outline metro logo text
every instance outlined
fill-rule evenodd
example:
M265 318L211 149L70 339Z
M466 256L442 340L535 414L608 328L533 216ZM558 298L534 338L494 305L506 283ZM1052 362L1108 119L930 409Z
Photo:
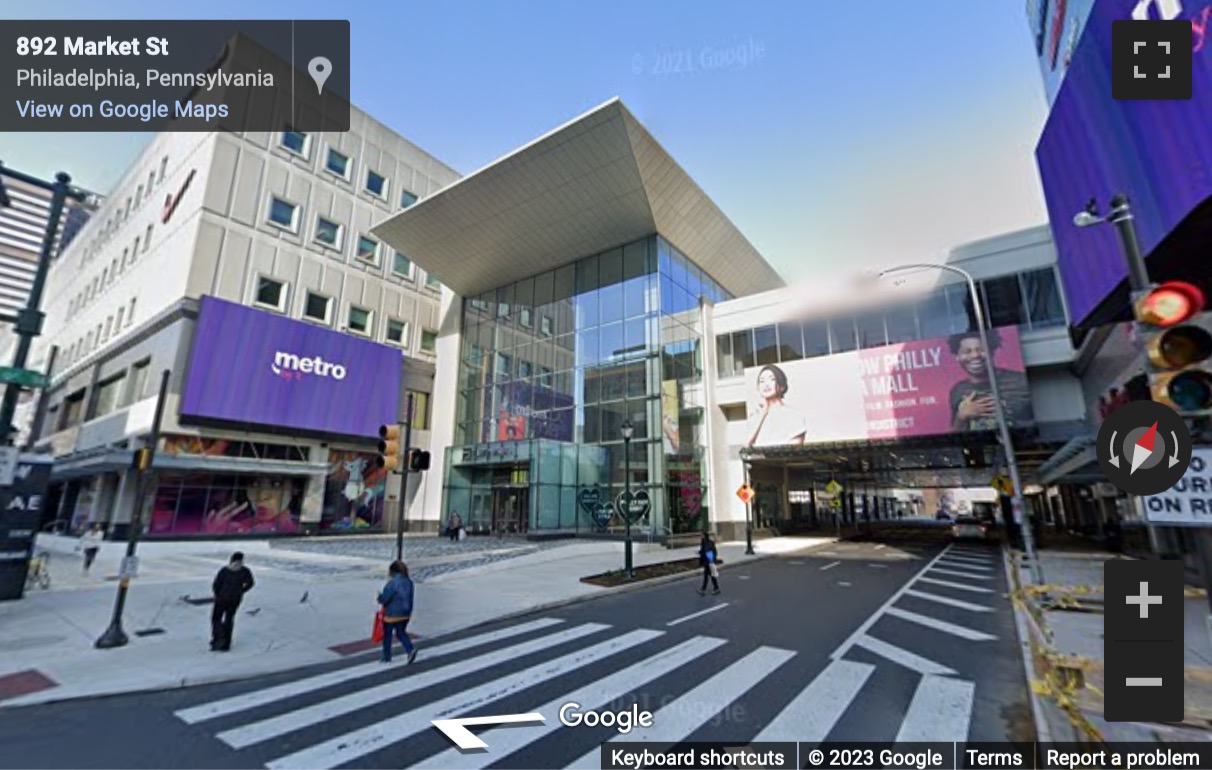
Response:
M300 380L304 374L313 374L320 377L330 377L337 380L344 380L348 374L345 366L324 360L322 356L304 357L284 351L276 351L271 366L272 371L277 375L289 378L293 375Z

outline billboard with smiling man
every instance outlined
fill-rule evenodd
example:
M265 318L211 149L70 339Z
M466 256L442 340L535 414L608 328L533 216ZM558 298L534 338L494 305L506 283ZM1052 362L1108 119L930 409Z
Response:
M745 378L753 385L748 401L749 419L745 445L752 447L782 446L835 441L851 441L997 430L996 409L985 351L979 332L966 332L953 335L746 369ZM1016 326L989 330L989 346L1002 406L1012 429L1034 423L1029 389Z

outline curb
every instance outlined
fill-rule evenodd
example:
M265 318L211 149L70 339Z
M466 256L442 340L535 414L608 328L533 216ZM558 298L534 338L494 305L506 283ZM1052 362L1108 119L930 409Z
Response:
M261 677L279 675L300 669L334 662L355 660L363 652L341 657L326 650L328 657L279 669L250 673L219 673L145 684L123 689L106 690L93 693L76 693L55 697L54 689L43 691L46 696L31 702L16 704L0 702L0 714L6 710L28 708L54 703L154 692L164 692L191 687L249 680ZM451 629L426 639L427 643L478 628L580 603L628 593L696 577L700 572L694 570L613 588L602 588L597 592L555 600ZM756 554L744 561L723 564L721 571L770 559L783 554ZM819 546L811 546L802 550L809 550Z

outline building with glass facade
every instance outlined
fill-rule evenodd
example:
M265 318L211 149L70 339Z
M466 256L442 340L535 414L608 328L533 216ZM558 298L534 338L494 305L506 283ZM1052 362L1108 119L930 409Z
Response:
M456 511L472 533L515 533L535 537L621 533L620 492L643 492L651 506L636 524L642 536L663 539L710 529L725 539L743 536L749 512L759 527L776 529L816 506L819 487L838 479L847 488L846 514L886 511L902 486L987 486L1000 461L990 425L955 414L960 396L982 389L978 374L965 375L961 347L976 322L966 285L932 279L925 291L892 300L867 290L789 287L618 100L613 100L390 218L373 231L378 238L440 279L444 286L432 411L434 460L424 510L424 525L435 529ZM1081 416L1083 405L1047 228L1036 228L956 249L948 258L976 276L983 315L1007 342L997 360L1021 424L1022 462L1068 437L1060 427ZM771 411L754 402L763 377L794 395ZM759 495L749 511L733 492L751 482ZM882 399L879 388L905 390L903 397Z

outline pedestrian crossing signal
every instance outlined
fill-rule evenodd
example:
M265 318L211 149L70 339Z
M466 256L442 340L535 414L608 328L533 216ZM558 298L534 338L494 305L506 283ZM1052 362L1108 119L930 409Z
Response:
M410 451L408 467L410 471L417 472L427 471L430 468L431 458L430 452L418 449Z
M400 427L396 425L382 425L379 429L379 440L377 446L378 455L375 461L375 467L398 471L401 466L401 436Z

